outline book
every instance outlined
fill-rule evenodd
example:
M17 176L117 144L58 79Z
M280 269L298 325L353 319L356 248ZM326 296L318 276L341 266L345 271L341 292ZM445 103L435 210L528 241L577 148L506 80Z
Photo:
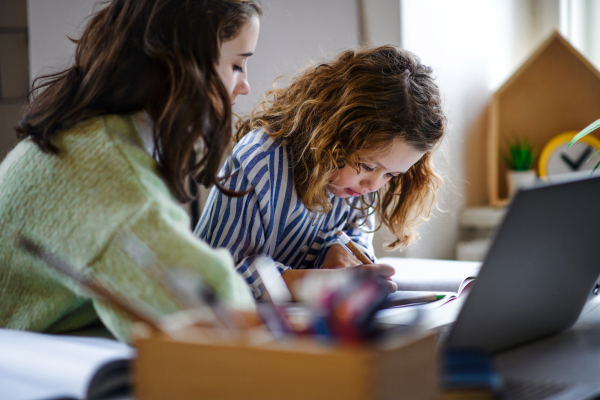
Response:
M395 268L396 272L392 279L398 286L398 291L388 296L388 305L393 307L395 302L408 305L422 302L418 301L410 303L411 298L418 299L429 294L443 295L444 297L432 302L438 307L460 296L476 278L481 266L480 262L425 259L390 257L378 258L378 263L391 265Z
M57 399L80 399L99 400L130 393L131 387L130 363L136 353L132 347L111 339L95 337L82 337L41 333L7 329L0 329L0 398L18 400Z

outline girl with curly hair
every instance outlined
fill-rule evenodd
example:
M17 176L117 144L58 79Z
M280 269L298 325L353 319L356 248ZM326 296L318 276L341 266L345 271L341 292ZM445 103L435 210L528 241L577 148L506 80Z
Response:
M228 248L235 260L237 271L243 275L258 298L265 289L255 270L258 263L275 263L291 290L293 283L318 269L334 269L361 264L337 242L337 231L342 230L375 263L372 242L373 232L384 224L396 238L386 249L403 249L417 239L416 227L429 217L441 179L433 169L432 156L444 136L446 123L439 92L430 68L422 64L414 54L393 46L383 46L377 48L345 51L331 60L304 69L284 88L276 88L265 94L263 101L249 116L238 123L235 147L222 172L226 180L222 184L230 191L247 191L246 196L234 198L213 189L210 195L195 233L214 247ZM395 272L389 265L375 265L370 267L388 279ZM396 291L396 285L389 281L388 291Z

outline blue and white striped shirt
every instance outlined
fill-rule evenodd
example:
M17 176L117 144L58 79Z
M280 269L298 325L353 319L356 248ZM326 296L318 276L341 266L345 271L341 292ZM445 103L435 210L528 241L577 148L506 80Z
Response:
M274 263L281 273L288 269L320 268L328 247L337 242L337 230L343 230L361 249L370 259L375 260L372 244L374 217L367 214L358 198L348 198L350 205L344 199L331 195L332 210L327 213L311 213L298 196L294 186L292 161L290 149L279 139L272 139L262 129L247 133L235 147L222 170L221 175L231 174L224 186L230 190L239 192L252 189L246 196L235 198L226 196L215 188L211 191L195 232L196 236L208 242L213 248L228 248L234 259L237 271L243 275L257 298L262 294L264 287L256 271L256 265L263 262Z

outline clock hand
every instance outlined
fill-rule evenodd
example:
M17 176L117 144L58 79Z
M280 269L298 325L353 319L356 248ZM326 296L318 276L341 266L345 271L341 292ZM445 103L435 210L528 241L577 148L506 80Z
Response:
M575 162L568 156L565 153L561 154L561 159L567 163L571 168L574 172L575 171L579 170L581 165L587 157L588 157L592 150L591 146L587 146L586 150L585 150Z

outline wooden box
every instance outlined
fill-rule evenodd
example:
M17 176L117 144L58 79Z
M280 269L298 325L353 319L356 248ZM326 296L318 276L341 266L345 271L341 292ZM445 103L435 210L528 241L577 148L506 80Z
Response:
M506 152L509 141L525 137L534 145L538 156L543 147L556 135L569 131L579 131L600 117L600 72L566 40L558 32L554 32L498 90L492 97L489 122L487 163L488 175L488 193L491 206L503 206L509 203L506 179L507 168L499 153ZM533 167L537 167L536 159Z
M307 339L299 339L255 345L222 340L213 341L199 340L201 336L189 329L186 333L177 335L177 340L160 333L138 336L136 343L138 355L134 365L135 395L137 400L192 399L257 399L264 400L323 399L332 400L439 399L435 335L431 333L418 333L403 335L376 347L372 346L342 347L323 344Z

